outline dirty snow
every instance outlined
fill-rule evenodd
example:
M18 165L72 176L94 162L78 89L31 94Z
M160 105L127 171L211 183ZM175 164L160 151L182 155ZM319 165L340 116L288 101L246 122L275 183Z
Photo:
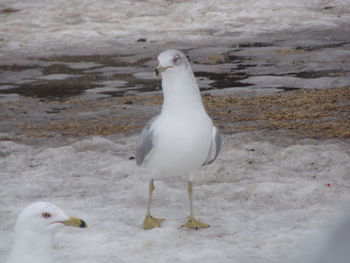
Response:
M188 213L188 209L185 182L156 181L153 215L167 218L162 228L145 231L141 227L146 205L147 187L145 172L129 159L135 149L135 137L118 137L112 138L94 137L55 147L36 147L8 141L0 141L0 162L2 183L0 187L1 235L0 262L4 261L11 246L15 218L22 208L34 201L47 200L60 206L70 214L83 218L90 225L87 230L65 230L57 235L55 246L57 262L222 262L284 262L310 254L310 250L317 247L309 241L315 239L335 216L339 205L348 198L350 161L349 148L345 142L333 141L300 140L288 145L282 145L277 141L262 141L260 135L251 133L224 136L223 149L216 162L202 170L195 182L195 211L199 218L211 225L209 229L196 231L180 228Z
M68 0L55 1L45 0L18 1L14 0L0 1L0 9L12 8L20 11L0 14L0 49L4 56L16 56L20 54L41 53L78 52L95 50L102 51L124 48L131 48L129 44L135 44L138 40L156 43L178 42L207 43L229 42L233 44L242 41L248 41L260 34L287 31L333 29L350 22L350 6L348 0L317 0L307 1L299 0L291 1L287 0L273 1L236 0L170 1L157 0L139 1L124 0L118 1L103 0L99 1L79 0L73 2Z

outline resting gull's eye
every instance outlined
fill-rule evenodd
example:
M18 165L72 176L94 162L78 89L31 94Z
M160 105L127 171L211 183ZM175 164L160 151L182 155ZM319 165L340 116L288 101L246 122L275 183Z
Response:
M45 211L42 215L43 218L47 218L51 217L51 214L46 212Z

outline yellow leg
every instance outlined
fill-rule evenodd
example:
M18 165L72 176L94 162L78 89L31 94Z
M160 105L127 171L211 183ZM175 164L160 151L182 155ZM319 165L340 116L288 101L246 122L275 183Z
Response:
M195 219L193 215L193 207L192 194L193 196L192 182L188 182L188 187L187 187L189 199L189 203L190 213L189 220L184 224L181 226L184 227L193 228L197 230L199 228L207 228L210 226L207 224L205 224Z
M143 223L143 228L146 229L151 229L156 227L160 227L161 222L165 219L158 218L155 218L151 216L150 212L151 208L152 197L154 189L155 189L153 181L154 181L152 178L149 184L149 189L148 202L146 214Z

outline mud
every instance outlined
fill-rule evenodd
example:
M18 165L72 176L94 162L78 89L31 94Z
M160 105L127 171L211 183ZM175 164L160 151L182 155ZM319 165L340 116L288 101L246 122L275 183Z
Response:
M338 39L287 39L255 42L221 46L209 46L194 48L182 48L189 59L203 93L209 112L225 134L249 130L289 131L296 136L328 138L349 138L349 133L341 127L347 128L349 123L350 44L343 35ZM43 57L28 59L23 62L0 62L0 131L3 135L2 139L38 141L47 138L58 141L85 136L99 135L128 134L139 131L148 119L159 112L161 102L160 79L152 75L160 48L147 49L148 42L143 44L147 45L137 53L122 53L81 56L71 55ZM333 93L337 95L333 101L318 105L317 101ZM302 107L289 104L289 100L303 101L314 107ZM319 94L318 90L328 91ZM341 93L344 99L338 98ZM263 101L270 103L265 105Z
M281 47L272 42L241 43L225 49L212 47L202 47L198 50L191 48L184 51L188 56L193 66L194 72L200 82L204 82L203 90L230 89L248 87L252 89L263 88L269 88L285 90L304 88L309 84L303 79L319 80L323 78L332 78L336 80L343 79L336 87L346 86L344 83L350 76L349 42L343 41L339 43L326 43L315 46L287 46ZM152 76L153 69L156 65L156 52L152 51L149 54L143 50L141 54L92 55L88 56L55 56L36 59L31 65L9 64L0 64L0 96L5 99L5 94L17 94L21 96L32 97L47 100L62 100L85 95L88 90L95 89L94 93L111 96L121 96L130 93L159 91L160 80ZM270 87L266 84L251 82L251 78L256 76L263 77L294 77L297 84L292 86L279 84ZM106 92L104 83L109 81L122 81L120 85L109 88ZM26 72L31 70L38 73L32 77L27 76ZM329 82L323 84L315 82L322 88L328 88ZM16 76L16 72L18 76L24 75L18 79L10 76ZM211 53L205 51L209 49Z

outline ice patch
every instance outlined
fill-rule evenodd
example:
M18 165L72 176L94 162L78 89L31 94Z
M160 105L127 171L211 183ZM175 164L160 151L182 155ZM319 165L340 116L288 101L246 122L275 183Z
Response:
M78 75L66 74L49 74L51 75L46 75L38 78L38 79L49 80L62 80L74 77L78 77Z
M104 88L95 88L86 90L86 93L97 94L99 94L105 92L112 92L118 90L118 89L111 87L106 87Z
M121 87L126 85L127 83L127 81L119 80L114 80L112 81L105 81L97 82L94 84L102 85L106 87L106 88L111 87Z
M70 68L75 69L88 69L102 66L103 65L92 62L82 62L78 63L70 63L69 66Z
M0 74L0 83L9 83L22 84L32 82L37 78L42 76L43 75L41 70L35 69L26 69L28 70L16 71L5 71L1 73Z
M5 90L13 88L14 88L18 87L14 85L0 85L0 90Z

